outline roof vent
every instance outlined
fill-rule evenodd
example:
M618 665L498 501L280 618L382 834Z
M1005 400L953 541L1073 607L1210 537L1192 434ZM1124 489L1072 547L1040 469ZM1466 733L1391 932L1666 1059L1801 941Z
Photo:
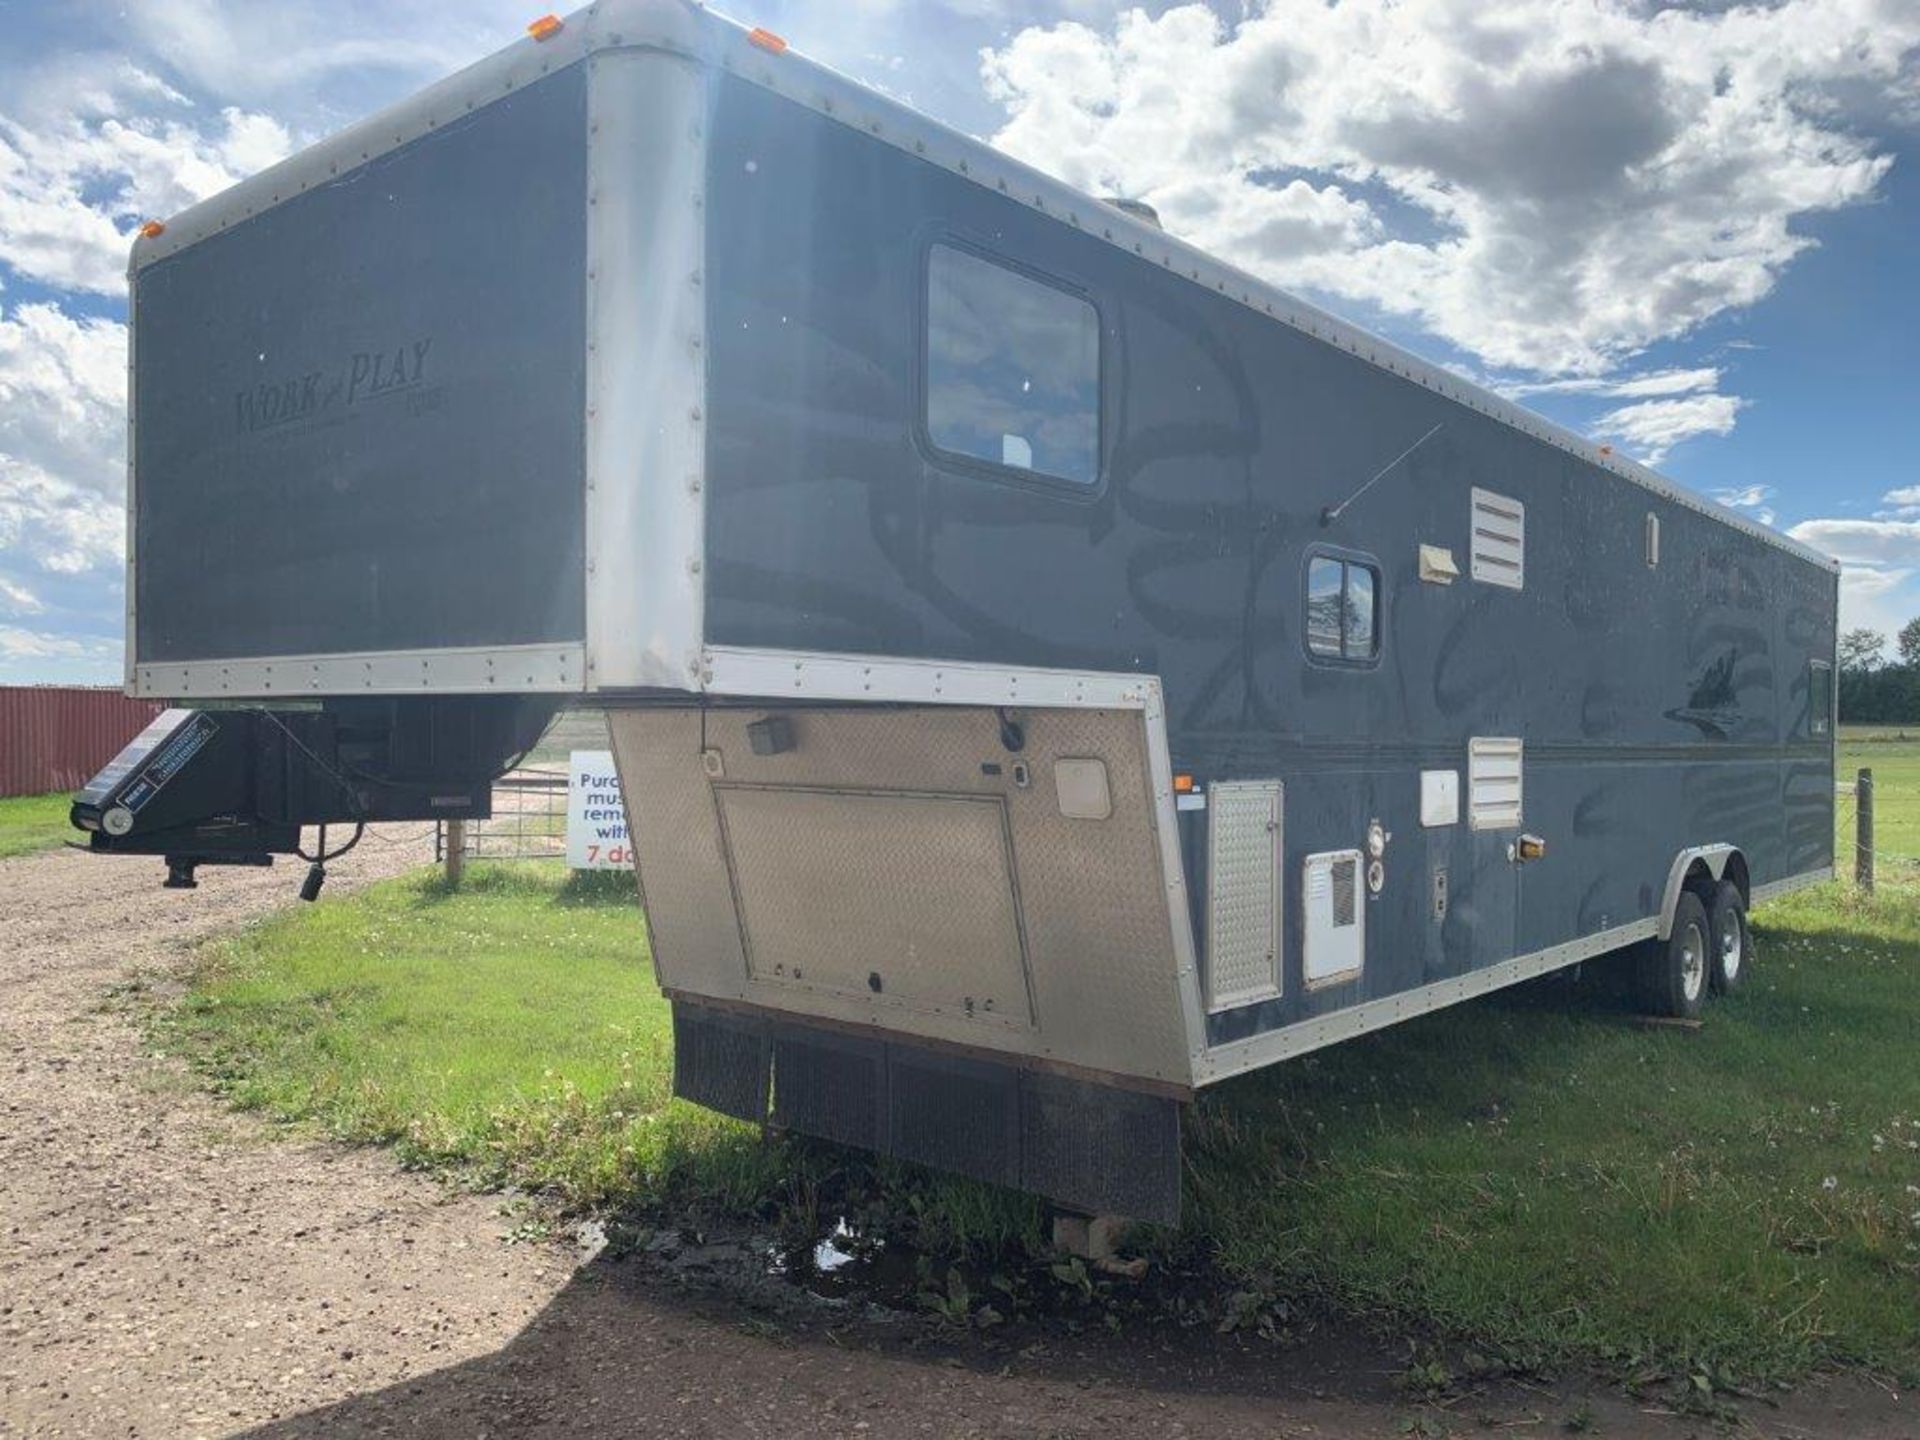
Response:
M1154 206L1142 200L1127 197L1109 196L1103 197L1103 202L1157 229L1164 229L1157 211Z

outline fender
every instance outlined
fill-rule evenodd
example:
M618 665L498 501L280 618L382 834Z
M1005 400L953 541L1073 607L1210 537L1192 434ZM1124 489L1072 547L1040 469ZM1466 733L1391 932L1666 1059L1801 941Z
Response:
M1719 881L1734 855L1743 855L1739 848L1729 843L1716 843L1682 850L1672 863L1665 889L1657 934L1661 940L1669 939L1679 899L1684 889L1685 878L1695 861L1704 863L1713 879Z

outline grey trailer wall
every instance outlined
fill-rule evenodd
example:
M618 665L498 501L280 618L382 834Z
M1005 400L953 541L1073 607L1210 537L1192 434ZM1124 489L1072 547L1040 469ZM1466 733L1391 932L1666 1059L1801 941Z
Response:
M1726 842L1746 849L1756 885L1815 871L1831 862L1831 738L1809 725L1808 665L1833 654L1836 578L1823 567L1247 307L1073 225L738 79L719 78L710 156L710 377L707 637L709 644L1157 674L1164 680L1173 765L1200 781L1275 778L1285 783L1285 874L1295 886L1306 854L1362 845L1372 819L1390 833L1382 892L1368 901L1369 962L1356 980L1310 989L1300 973L1299 907L1287 906L1283 996L1209 1017L1209 1038L1220 1045L1657 916L1671 860L1685 845ZM923 417L928 252L936 243L985 254L1094 305L1101 329L1101 472L1085 487L954 460L928 444ZM1547 838L1547 858L1522 868L1508 854L1519 828L1421 827L1417 791L1422 768L1462 770L1474 736L1525 738L1525 828ZM1305 570L1322 551L1375 563L1381 574L1379 655L1360 664L1322 662L1304 646ZM1526 506L1526 582L1515 590L1469 579L1470 493L1480 486ZM1184 812L1183 845L1196 912L1205 894L1206 812ZM1419 579L1418 545L1447 547L1464 573L1449 586ZM1320 518L1430 430L1433 436L1328 526ZM1662 529L1659 564L1646 563L1648 516ZM1438 868L1450 887L1444 917L1431 902Z
M573 65L142 269L134 291L135 657L139 662L525 644L582 638L585 66Z

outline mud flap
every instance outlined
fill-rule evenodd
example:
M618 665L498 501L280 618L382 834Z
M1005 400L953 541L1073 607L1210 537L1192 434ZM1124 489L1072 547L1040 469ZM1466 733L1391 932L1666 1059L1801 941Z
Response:
M868 1038L853 1037L786 1022L738 1017L675 1002L675 1095L743 1119L771 1121L783 1128L1038 1194L1073 1210L1177 1225L1180 1213L1180 1104L1169 1098Z
M766 1119L770 1076L770 1045L765 1033L677 1003L674 1007L674 1095L710 1109L758 1124Z

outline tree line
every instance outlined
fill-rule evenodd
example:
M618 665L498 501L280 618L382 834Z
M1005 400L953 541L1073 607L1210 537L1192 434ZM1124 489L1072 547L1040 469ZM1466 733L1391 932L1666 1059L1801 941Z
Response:
M1904 625L1895 638L1895 658L1888 659L1886 636L1867 628L1850 629L1839 638L1839 716L1842 722L1893 724L1920 722L1920 616Z

